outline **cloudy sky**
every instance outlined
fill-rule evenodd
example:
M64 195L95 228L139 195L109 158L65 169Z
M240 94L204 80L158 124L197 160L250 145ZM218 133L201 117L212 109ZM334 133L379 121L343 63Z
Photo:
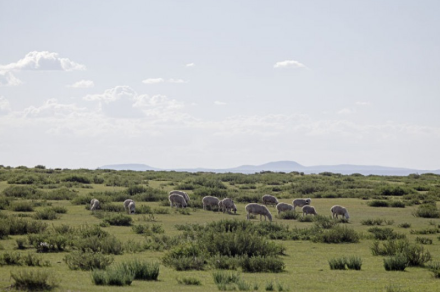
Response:
M13 166L42 164L48 167L93 168L108 164L127 163L142 163L161 168L178 168L193 167L224 168L282 160L291 160L307 166L322 164L359 164L431 169L440 169L440 1L371 0L365 1L260 1L256 0L142 1L12 1L0 0L0 164Z

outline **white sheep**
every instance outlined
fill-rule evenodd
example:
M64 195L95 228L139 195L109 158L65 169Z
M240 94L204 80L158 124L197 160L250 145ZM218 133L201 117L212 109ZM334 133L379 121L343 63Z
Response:
M181 195L174 193L169 195L170 207L176 206L176 209L179 205L181 208L185 208L187 207L187 203L184 197Z
M334 219L335 215L337 219L338 217L338 215L344 216L348 221L349 217L349 214L346 208L342 206L338 205L335 205L331 207L332 216Z
M221 206L223 212L225 212L227 211L229 214L231 210L235 212L233 213L236 214L236 210L237 210L235 205L232 199L228 198L224 198L226 199L221 200L221 204L219 204L219 208Z
M272 205L276 206L279 203L276 197L268 194L267 194L262 197L263 204L268 205Z
M90 210L92 211L97 210L101 208L100 205L100 204L99 200L95 199L92 199L91 201L91 205Z
M282 212L294 210L294 206L286 203L281 203L283 202L276 204L276 209L278 210L278 214L280 214Z
M204 196L202 200L203 205L203 209L206 210L206 207L208 206L212 207L213 206L219 207L218 206L220 200L216 197L210 196Z
M303 216L306 215L310 214L314 215L318 215L318 214L313 206L307 205L306 205L302 207Z
M310 197L305 199L295 199L292 201L293 207L294 205L294 211L296 207L302 207L306 205L310 205L311 201Z
M184 197L185 200L188 206L190 199L190 198L187 193L182 191L177 190L173 190L169 192L169 195L175 194L182 195L180 196Z
M127 199L123 202L124 208L128 214L134 214L135 212L135 202L131 199Z
M255 203L250 203L245 206L246 213L247 211L247 220L251 219L250 218L250 214L260 215L260 222L261 220L261 216L265 216L265 222L267 217L271 222L272 220L272 216L270 212L266 206Z

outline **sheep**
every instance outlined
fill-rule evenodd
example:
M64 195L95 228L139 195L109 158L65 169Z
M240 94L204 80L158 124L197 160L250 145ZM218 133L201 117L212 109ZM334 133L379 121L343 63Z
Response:
M123 202L124 208L128 214L134 214L135 212L135 202L131 199L127 199Z
M268 194L267 194L262 197L263 204L268 205L272 205L276 206L278 203L278 201L276 197Z
M302 207L306 205L310 205L311 201L311 199L309 198L305 199L294 199L292 202L294 209L294 211L296 207Z
M348 221L349 217L349 214L346 208L342 206L338 205L335 205L331 207L332 216L334 219L335 215L337 219L338 217L338 215L344 216Z
M232 199L228 198L226 198L220 201L223 203L219 204L219 208L221 204L222 210L223 212L227 211L229 214L231 210L235 212L233 213L236 214L236 210L237 210L235 205Z
M92 211L97 210L101 208L100 206L100 202L96 199L92 199L91 201L91 205L90 210Z
M218 206L220 200L216 197L210 196L206 196L202 198L203 208L205 211L207 206L213 207L211 206Z
M261 222L261 217L262 215L265 216L265 222L267 217L268 218L270 219L268 220L272 222L272 216L270 212L266 206L255 203L250 203L245 206L245 209L247 213L247 220L251 219L250 218L250 214L253 214L260 215L260 220Z
M185 200L187 205L189 204L190 199L187 193L182 191L176 190L172 190L174 191L170 191L169 194L170 195L175 194L182 195L180 196L184 197Z
M187 207L187 203L184 197L181 195L174 193L169 195L170 207L173 207L174 204L176 207L176 208L180 205L181 208L185 208Z
M282 213L281 212L294 210L294 206L286 203L281 203L283 202L276 204L276 209L278 210L278 214Z
M307 205L306 205L302 207L303 216L306 215L310 214L317 215L318 215L318 214L313 206Z

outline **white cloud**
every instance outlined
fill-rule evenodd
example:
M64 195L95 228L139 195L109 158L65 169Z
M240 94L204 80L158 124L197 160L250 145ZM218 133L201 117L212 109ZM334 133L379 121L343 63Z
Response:
M2 113L6 113L11 111L11 109L10 104L8 100L2 96L0 96L0 114Z
M214 104L217 105L221 105L219 106L223 105L227 105L227 103L219 101L215 101Z
M172 78L167 81L170 83L175 83L179 84L186 83L188 82L182 79L174 79Z
M14 76L11 72L1 71L0 72L0 87L3 86L16 86L22 83L19 79Z
M181 84L186 83L188 82L182 79L177 79L171 78L167 80L166 80L163 78L150 78L142 81L145 84L153 84L166 83L170 83Z
M305 65L297 61L293 60L284 60L286 61L282 61L275 63L274 68L307 68Z
M366 106L370 105L370 102L356 102L356 105L361 106Z
M184 66L188 67L193 67L196 65L193 63L189 63Z
M148 78L150 79L146 79L142 81L143 83L148 84L156 84L165 82L166 81L162 78Z
M0 65L0 69L8 71L13 70L37 70L46 71L59 70L63 71L84 70L86 69L85 65L74 62L67 58L59 58L58 53L45 51L32 51L27 54L23 59L21 59L15 63L11 63L7 65L1 66Z
M356 111L357 110L348 108L344 108L342 109L337 112L338 114L347 115L356 113Z
M70 85L66 86L68 87L73 88L90 88L94 87L94 82L90 80L82 80Z

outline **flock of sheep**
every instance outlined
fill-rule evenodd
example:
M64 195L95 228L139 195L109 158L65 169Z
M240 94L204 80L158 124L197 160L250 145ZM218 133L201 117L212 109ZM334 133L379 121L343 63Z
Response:
M260 215L260 221L262 216L265 216L265 222L267 218L272 222L272 215L266 206L271 205L275 206L279 214L286 211L295 211L295 207L301 207L304 216L309 214L314 215L318 215L315 208L310 205L312 199L295 199L292 201L292 205L278 201L276 197L267 194L262 197L263 204L254 203L250 203L245 206L245 209L247 213L247 220L249 220L251 214ZM232 199L228 198L221 200L219 198L212 196L205 196L202 200L204 211L209 207L216 207L221 211L230 213L232 212L236 213L237 209ZM182 191L174 190L169 193L170 207L176 207L185 208L188 206L190 199L187 193ZM346 208L340 205L336 205L331 207L332 218L336 218L340 215L349 220L349 214ZM135 214L135 203L132 199L128 199L123 202L124 208L128 214ZM92 211L100 209L100 202L96 199L92 199L90 203L90 210Z

